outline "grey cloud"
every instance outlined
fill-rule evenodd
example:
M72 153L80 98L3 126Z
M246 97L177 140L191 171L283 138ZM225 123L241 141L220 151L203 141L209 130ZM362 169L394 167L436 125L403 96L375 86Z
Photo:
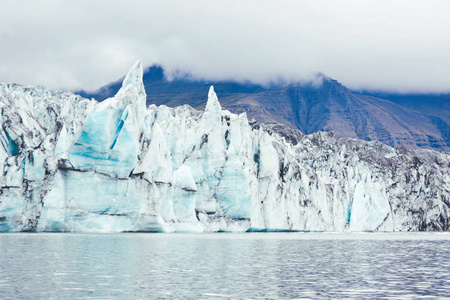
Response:
M362 88L407 91L450 91L450 20L447 15L450 10L450 1L190 1L49 1L6 1L0 11L0 81L27 84L44 84L56 89L95 89L124 75L128 68L139 58L147 65L159 62L170 72L177 70L190 72L197 78L249 80L262 83L282 78L287 81L308 80L320 71L352 88Z

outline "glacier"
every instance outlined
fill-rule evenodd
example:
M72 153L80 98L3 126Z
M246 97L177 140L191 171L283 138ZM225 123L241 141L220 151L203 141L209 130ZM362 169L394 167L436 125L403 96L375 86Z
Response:
M245 113L237 115L222 109L214 89L210 88L205 111L198 111L186 105L174 108L146 104L146 95L142 80L142 64L138 61L130 70L117 94L101 102L86 99L68 92L53 91L43 86L23 86L16 84L0 84L1 127L0 132L0 232L30 231L83 232L123 232L146 231L150 232L285 231L449 231L450 199L450 154L429 150L410 150L390 147L380 143L347 138L338 138L332 133L319 132L308 136L282 125L267 125L249 121Z

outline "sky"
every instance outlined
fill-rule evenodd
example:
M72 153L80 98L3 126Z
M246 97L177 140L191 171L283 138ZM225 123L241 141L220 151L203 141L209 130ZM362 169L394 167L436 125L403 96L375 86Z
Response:
M282 79L289 82L312 80L319 71L353 89L362 89L407 92L450 92L450 1L381 0L373 1L360 0L354 1L274 1L255 0L237 1L186 1L100 0L94 1L34 0L7 0L1 2L0 17L0 82L46 85L54 89L71 90L94 90L125 75L134 62L140 59L145 66L161 64L170 76L178 70L191 73L194 78L213 80L247 80L262 84Z

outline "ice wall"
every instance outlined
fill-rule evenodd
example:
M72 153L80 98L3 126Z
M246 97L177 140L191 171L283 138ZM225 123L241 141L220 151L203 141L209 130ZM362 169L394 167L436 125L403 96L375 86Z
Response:
M188 106L174 108L145 106L146 96L142 81L142 66L138 61L130 70L116 96L99 103L68 93L51 91L43 87L27 87L11 84L0 84L1 127L0 132L0 168L3 172L0 181L0 231L69 231L90 232L155 231L247 231L270 230L352 231L449 230L450 196L450 155L428 150L409 151L401 148L395 149L379 143L350 139L338 139L331 133L318 133L307 136L281 125L266 125L249 122L245 114L236 115L222 109L213 88L209 92L205 112L197 111Z

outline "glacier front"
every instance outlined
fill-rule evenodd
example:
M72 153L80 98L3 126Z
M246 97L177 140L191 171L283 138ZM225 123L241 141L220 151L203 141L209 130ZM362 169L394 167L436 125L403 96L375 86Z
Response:
M119 232L128 231L196 232L233 231L271 231L288 230L311 231L395 231L449 230L450 198L450 154L428 150L408 150L355 139L336 138L333 133L320 132L308 136L282 125L267 125L248 120L245 113L237 115L222 109L214 90L210 88L205 111L199 111L185 105L177 108L146 106L146 95L142 80L142 66L138 61L125 77L122 87L114 97L101 102L85 99L67 92L56 92L40 86L27 87L14 84L0 84L1 129L0 168L3 172L0 179L0 232L21 231Z

